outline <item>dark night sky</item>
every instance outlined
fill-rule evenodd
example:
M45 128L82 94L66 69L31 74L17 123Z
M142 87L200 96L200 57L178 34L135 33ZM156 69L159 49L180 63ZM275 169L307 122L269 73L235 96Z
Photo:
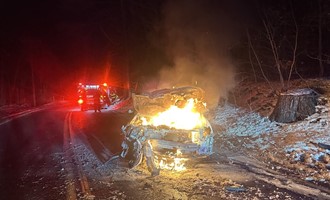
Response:
M54 82L68 83L86 79L119 82L127 82L128 76L134 81L145 81L153 78L161 80L165 79L170 84L178 84L170 81L193 81L189 79L211 79L207 72L211 71L218 76L228 77L232 73L228 66L235 66L236 71L249 71L251 67L249 64L246 31L250 31L252 41L268 74L274 74L272 57L262 21L266 19L273 25L275 38L278 43L280 54L284 60L290 60L292 51L292 38L294 34L292 14L294 14L299 30L299 41L297 63L302 70L308 64L316 75L318 62L312 57L317 57L318 45L318 2L321 6L324 60L329 52L328 46L329 40L328 36L330 19L329 4L326 0L313 1L307 0L281 0L277 1L245 0L129 0L57 0L45 1L32 0L28 1L3 1L0 6L0 83L9 89L12 85L23 88L31 83L31 68L40 84L50 85ZM225 84L216 81L216 85Z
M53 1L31 1L20 2L10 1L1 5L1 19L2 29L0 33L2 37L1 40L5 52L7 48L11 48L19 47L21 41L30 40L35 46L34 42L39 43L57 56L60 60L65 62L72 67L81 64L79 60L90 60L88 64L99 64L94 62L99 59L103 59L107 50L114 51L109 46L109 42L101 30L102 26L107 31L109 31L107 25L113 29L117 26L120 26L120 1L109 2L105 1L67 1L63 0ZM119 34L115 30L107 33L111 37L113 33L117 38Z
M150 43L150 35L163 14L161 6L167 1L149 1L117 0L113 1L99 0L73 0L39 1L33 0L31 1L7 1L1 5L1 17L0 21L2 29L0 31L2 51L6 52L11 51L12 48L25 54L32 48L39 48L43 51L50 51L58 60L65 69L69 68L78 69L81 67L102 66L109 56L116 61L111 61L120 68L124 67L127 56L139 57L139 51L145 49L146 43ZM217 5L217 1L213 1L213 5ZM25 46L27 42L29 47Z

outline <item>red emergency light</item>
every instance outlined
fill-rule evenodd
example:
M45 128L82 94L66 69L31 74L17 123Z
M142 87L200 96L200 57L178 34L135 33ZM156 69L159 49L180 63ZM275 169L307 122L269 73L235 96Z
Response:
M83 102L83 99L79 99L78 102L78 104L81 104L79 105L83 104L84 100Z

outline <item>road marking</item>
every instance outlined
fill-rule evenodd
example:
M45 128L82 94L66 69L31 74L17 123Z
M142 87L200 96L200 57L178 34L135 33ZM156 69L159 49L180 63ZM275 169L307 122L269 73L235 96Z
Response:
M87 178L84 174L83 171L82 164L79 159L80 158L75 157L75 160L78 166L77 165L79 177L80 179L80 183L82 191L84 197L88 199L94 199L94 197L91 193ZM74 132L72 126L72 113L71 111L68 119L69 133L70 141L72 142L74 139L73 134Z
M65 160L65 170L68 172L67 177L67 182L68 180L67 187L67 192L66 194L67 200L75 200L77 199L76 195L76 191L74 177L74 168L72 162L72 158L70 158L70 153L69 155L70 149L70 137L69 123L69 118L71 114L71 112L70 112L66 114L66 115L64 123L63 136L63 148Z
M72 112L68 112L65 118L63 133L64 134L63 143L63 147L65 159L65 168L68 173L67 176L67 181L68 181L66 197L67 200L77 200L76 185L75 186L76 182L75 174L78 175L79 179L78 178L80 185L82 194L84 199L87 199L92 200L96 197L91 194L91 193L87 177L84 175L83 170L82 164L79 159L76 155L73 148L74 146L74 132L72 126Z

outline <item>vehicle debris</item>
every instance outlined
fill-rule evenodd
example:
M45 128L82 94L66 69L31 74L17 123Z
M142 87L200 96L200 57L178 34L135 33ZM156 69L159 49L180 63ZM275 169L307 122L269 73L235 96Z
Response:
M246 188L239 186L229 186L225 188L227 191L232 192L246 192L247 191Z

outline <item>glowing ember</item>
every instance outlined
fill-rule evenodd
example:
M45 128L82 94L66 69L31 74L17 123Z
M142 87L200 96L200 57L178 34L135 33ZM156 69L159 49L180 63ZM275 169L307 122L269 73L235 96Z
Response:
M158 164L159 164L159 168L162 169L177 171L182 171L186 170L186 167L184 165L185 161L189 160L186 158L180 158L179 156L183 155L182 154L180 150L177 150L176 154L169 159L163 158L161 158Z
M193 143L199 144L199 132L195 131L192 131L191 134L191 139Z
M182 108L173 105L167 110L163 112L161 112L157 114L148 121L147 119L143 118L141 119L143 125L151 125L156 126L165 125L172 128L180 129L191 130L195 128L203 126L205 123L205 118L198 112L194 111L194 99L189 99L186 105Z

